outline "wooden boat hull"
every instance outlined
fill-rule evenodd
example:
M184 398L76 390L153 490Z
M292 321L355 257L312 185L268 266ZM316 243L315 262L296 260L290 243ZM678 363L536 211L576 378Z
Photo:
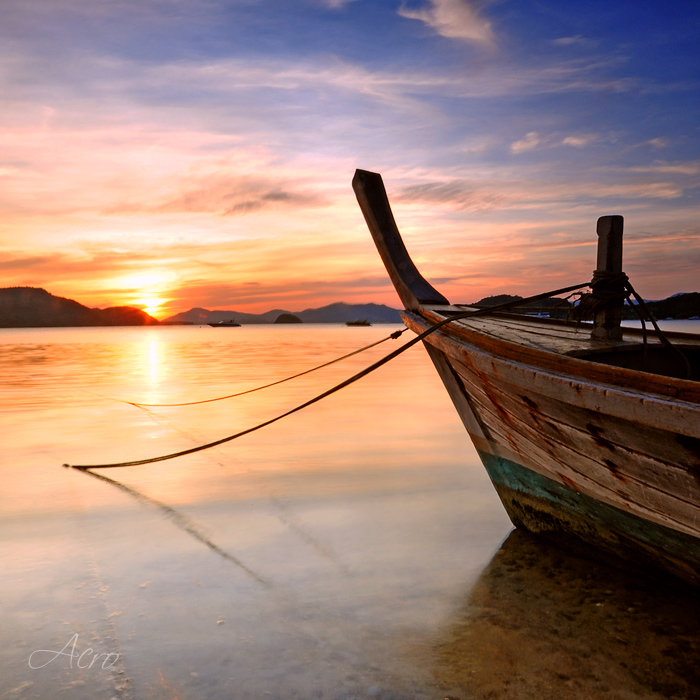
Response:
M700 585L700 424L698 405L647 393L646 387L618 386L590 379L590 362L567 357L567 362L543 352L529 362L508 357L509 344L460 329L439 331L428 337L424 342L513 524L554 540L575 540L637 566L664 570L693 585ZM404 320L416 333L426 330L437 316L404 312ZM601 372L614 372L624 386L627 370L606 367ZM579 365L580 378L573 374L571 365Z
M659 343L642 351L639 336L619 328L619 312L603 310L591 330L556 320L531 319L503 314L487 319L455 321L433 331L422 340L514 525L559 541L590 548L644 568L665 571L695 586L700 583L700 338L687 337L686 360ZM393 218L380 175L358 170L352 183L372 236L405 309L403 320L417 334L466 309L453 306L421 276L408 255ZM621 256L621 217L605 217L599 221L598 265ZM689 369L689 379L679 378Z
M649 573L653 571L665 571L693 585L698 585L700 568L700 552L696 538L639 517L584 494L576 489L547 478L515 462L478 451L482 461L511 520L516 526L546 537L558 544L571 545L573 536L583 545L613 555L615 560L621 559Z

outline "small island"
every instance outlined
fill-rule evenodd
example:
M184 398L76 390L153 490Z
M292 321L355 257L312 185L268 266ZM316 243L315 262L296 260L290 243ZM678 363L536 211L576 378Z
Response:
M290 313L282 313L275 319L274 324L294 324L303 323L302 319L295 315Z

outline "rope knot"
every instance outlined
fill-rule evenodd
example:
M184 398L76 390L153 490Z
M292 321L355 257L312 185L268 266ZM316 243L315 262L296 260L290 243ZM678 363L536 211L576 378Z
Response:
M595 270L590 284L591 292L586 294L581 294L579 302L574 311L574 317L579 321L593 319L597 313L606 309L621 306L630 295L629 280L627 275L623 272L612 273L607 271Z
M594 270L591 285L590 285L594 295L602 297L613 296L617 299L626 299L629 293L628 288L629 280L627 275L623 272L614 273L598 270Z

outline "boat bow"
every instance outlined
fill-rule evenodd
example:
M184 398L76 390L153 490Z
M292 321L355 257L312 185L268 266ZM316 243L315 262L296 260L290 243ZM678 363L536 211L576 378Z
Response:
M559 541L590 548L649 570L664 570L691 584L700 585L700 336L669 333L676 350L636 329L620 328L620 310L595 306L593 325L505 313L455 320L424 339L425 346L514 525ZM452 305L423 278L411 260L398 231L380 174L357 170L353 182L358 201L383 262L406 310L403 315L408 326L417 333L470 307ZM621 276L622 217L600 218L597 279ZM610 296L621 306L619 295L604 295L594 285L591 297ZM691 377L678 359L678 348L685 354Z

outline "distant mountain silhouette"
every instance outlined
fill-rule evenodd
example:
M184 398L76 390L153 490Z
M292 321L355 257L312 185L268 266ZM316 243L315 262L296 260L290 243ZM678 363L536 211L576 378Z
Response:
M657 319L664 319L668 318L681 319L697 318L700 317L700 292L693 292L691 293L679 293L663 300L651 301L646 301L646 304ZM623 318L637 318L632 309L628 308L623 308Z
M679 293L665 299L653 301L646 300L647 306L656 319L687 319L700 317L700 292ZM529 303L511 310L516 313L528 313L534 310L547 311L550 315L564 317L573 305L567 301L555 298L551 298ZM515 295L502 294L485 298L471 305L476 307L483 308L522 299L522 297ZM633 308L625 305L622 312L622 317L627 320L638 318Z
M128 306L99 309L89 308L73 300L55 296L43 289L30 287L0 288L0 327L44 327L87 326L126 326L159 324L157 320L141 310Z
M277 309L260 314L252 314L229 310L209 310L201 308L194 308L167 318L162 323L190 323L199 324L214 323L233 317L241 324L259 324L274 323L281 315L288 314L298 317L303 323L343 323L360 318L366 319L372 323L401 323L400 311L390 307L371 303L367 304L350 304L339 302L319 308L292 312L281 309Z
M480 308L494 306L507 303L513 301L520 300L524 297L517 295L500 294L498 295L486 297L472 305ZM557 298L549 298L533 302L529 302L518 308L561 307L567 308L571 306L570 302Z
M521 306L510 309L510 313L530 314L541 313L553 318L566 318L569 311L572 305L569 301L555 298L541 300L537 302L530 302ZM478 308L484 308L495 306L522 299L523 297L516 295L500 294L486 297L477 302L471 305Z
M42 288L26 287L0 288L0 327L110 326L158 325L159 321L140 309L124 306L101 309L89 308L73 300L55 296ZM305 323L343 323L363 318L372 323L401 323L400 311L387 306L372 303L366 304L350 304L338 302L323 307L294 312L276 309L260 314L253 314L228 310L213 310L194 308L167 318L161 323L168 324L199 324L214 323L234 318L240 324L274 324L280 316L293 315ZM662 300L646 302L653 314L660 319L671 318L684 319L700 317L700 292L677 294ZM569 304L565 304L556 311L550 308L561 301L552 299L538 302L530 306L537 306L553 315L566 314ZM512 295L500 295L484 298L473 306L489 306L520 298ZM636 318L631 307L625 307L622 314L626 318Z

